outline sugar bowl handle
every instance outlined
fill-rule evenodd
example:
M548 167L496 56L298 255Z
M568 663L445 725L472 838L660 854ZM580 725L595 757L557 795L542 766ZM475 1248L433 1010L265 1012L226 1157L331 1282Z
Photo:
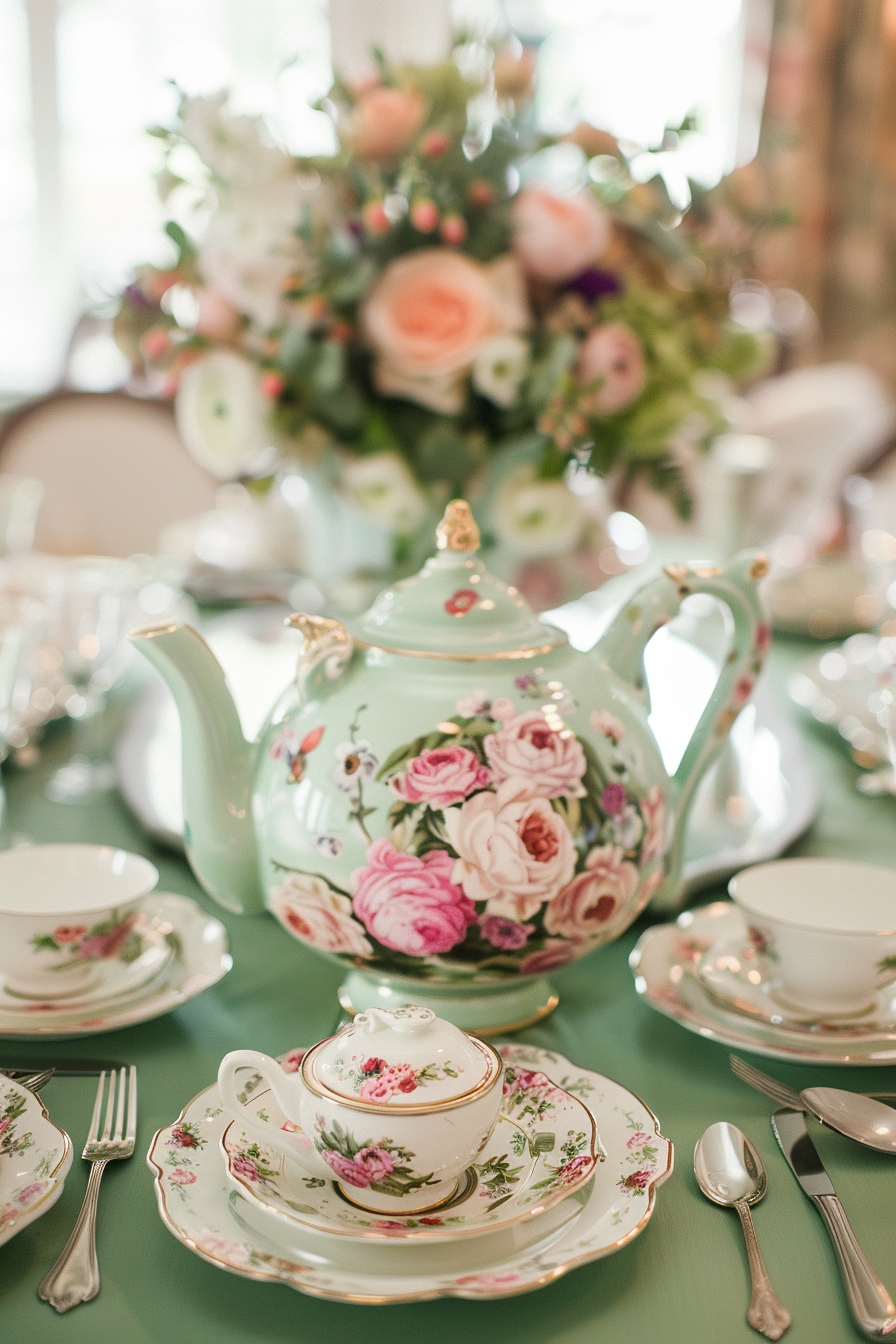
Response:
M258 1078L269 1086L290 1123L294 1125L297 1112L296 1097L292 1094L296 1084L274 1058L254 1050L244 1049L231 1052L221 1061L218 1074L218 1086L224 1111L252 1138L296 1162L315 1176L333 1175L318 1156L311 1140L300 1128L282 1130L278 1125L261 1120L251 1109L251 1097L258 1094ZM254 1071L255 1077L245 1074L245 1069Z

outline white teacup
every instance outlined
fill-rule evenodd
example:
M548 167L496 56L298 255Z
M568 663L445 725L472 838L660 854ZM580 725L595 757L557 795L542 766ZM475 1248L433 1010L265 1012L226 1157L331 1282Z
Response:
M751 939L777 996L784 1003L820 1016L841 1017L866 1012L873 1005L877 991L896 978L896 870L849 860L801 858L765 863L744 870L731 879L728 891L745 916Z
M100 985L109 960L128 955L128 941L136 923L138 902L154 888L158 880L158 870L145 858L114 847L84 844L29 845L0 852L0 976L7 991L26 998L58 1001Z

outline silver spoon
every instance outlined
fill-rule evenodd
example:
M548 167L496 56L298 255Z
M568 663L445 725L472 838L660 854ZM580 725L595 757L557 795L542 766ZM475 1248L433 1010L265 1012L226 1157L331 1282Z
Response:
M896 1156L896 1109L873 1097L838 1088L812 1087L797 1093L786 1085L732 1055L729 1059L732 1071L743 1081L786 1108L807 1111L823 1124L860 1143L881 1152Z
M747 1321L756 1331L776 1341L791 1324L791 1315L777 1297L771 1285L761 1256L749 1206L760 1201L768 1190L766 1172L757 1150L737 1127L727 1122L719 1122L708 1127L697 1143L694 1158L695 1177L703 1194L715 1204L736 1209L740 1218L746 1243L752 1289Z

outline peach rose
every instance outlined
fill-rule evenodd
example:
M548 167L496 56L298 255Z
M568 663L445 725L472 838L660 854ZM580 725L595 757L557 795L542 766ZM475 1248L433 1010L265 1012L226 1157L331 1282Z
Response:
M582 746L572 733L552 728L541 712L536 710L518 716L504 723L501 729L483 739L485 753L491 766L493 782L497 784L512 778L523 791L520 796L535 798L583 797L586 791L581 782L588 766Z
M412 90L376 86L362 93L356 103L347 127L347 140L354 154L361 159L380 161L396 158L408 147L422 125L426 115L426 106L420 95Z
M361 313L362 328L377 357L373 380L382 394L402 396L450 415L461 408L465 393L463 381L481 347L495 335L524 327L529 317L517 283L519 275L511 258L499 258L489 267L481 266L463 254L435 247L411 253L390 262L364 302Z
M521 922L536 912L546 900L550 900L572 878L576 855L568 828L544 797L530 798L526 781L515 777L502 783L495 794L489 791L474 795L459 808L450 808L443 814L450 842L459 856L452 875L473 902L487 901L485 913Z
M637 337L627 328L619 324L606 324L592 330L581 347L575 369L575 377L580 384L588 384L600 379L600 386L589 400L589 410L600 413L613 413L624 409L633 403L642 392L646 377L645 365L641 345Z
M591 266L607 248L610 240L610 225L607 215L589 191L583 190L571 195L558 195L543 187L531 186L522 190L514 200L511 213L514 230L514 250L524 269L535 278L556 282L569 280Z
M322 951L353 956L370 956L373 950L360 925L352 916L352 905L348 898L332 890L323 879L311 875L295 873L290 875L270 892L270 908L283 925L300 940Z
M616 846L604 845L591 851L586 860L585 870L579 874L550 902L545 911L544 923L547 933L580 940L599 937L610 920L628 909L638 886L638 869L624 858L624 851Z

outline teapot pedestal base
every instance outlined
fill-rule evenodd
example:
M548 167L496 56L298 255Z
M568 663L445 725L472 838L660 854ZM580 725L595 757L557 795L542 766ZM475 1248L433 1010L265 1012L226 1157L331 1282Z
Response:
M479 987L474 990L449 989L443 986L429 986L420 981L378 978L353 970L343 982L338 991L339 1003L350 1017L374 1007L392 1010L411 1004L429 1007L437 1016L479 1036L487 1036L521 1030L542 1020L558 1006L559 998L546 978L538 977L488 991Z

